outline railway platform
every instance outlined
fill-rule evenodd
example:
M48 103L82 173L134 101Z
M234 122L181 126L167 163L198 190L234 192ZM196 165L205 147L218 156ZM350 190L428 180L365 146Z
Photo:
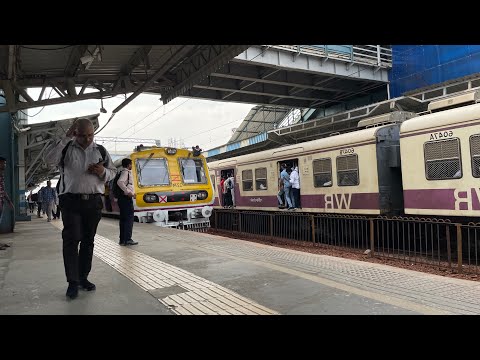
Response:
M70 315L129 315L133 314L156 315L324 315L347 315L480 314L480 282L450 278L373 263L302 252L204 233L156 227L150 224L134 224L133 239L139 242L137 246L123 247L118 245L118 219L103 218L98 227L92 270L89 279L98 286L95 292L81 292L76 300L67 300L65 293L67 286L63 266L61 232L62 222L33 218L32 222L18 222L14 233L0 235L0 242L10 244L8 248L0 251L0 315L39 315L47 314Z

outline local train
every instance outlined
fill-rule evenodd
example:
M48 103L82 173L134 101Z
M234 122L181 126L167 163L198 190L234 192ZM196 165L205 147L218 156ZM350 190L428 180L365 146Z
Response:
M164 227L201 228L210 227L209 219L212 213L213 197L213 187L211 183L205 158L201 155L189 150L172 148L138 146L128 157L132 160L133 185L136 196L134 200L134 213L139 222L152 222L156 225ZM103 214L110 214L119 215L119 208L117 202L110 190L112 183L108 182L105 189ZM114 162L117 169L121 169L121 158Z
M235 174L234 205L236 209L245 210L279 211L277 197L279 186L280 165L284 163L291 167L298 166L300 179L300 212L375 215L405 215L476 218L480 217L480 104L476 103L479 93L473 93L431 102L426 113L406 116L404 121L389 124L385 122L385 115L360 121L357 126L366 128L347 133L208 163L213 182L216 190L214 208L221 208L219 181L225 173Z

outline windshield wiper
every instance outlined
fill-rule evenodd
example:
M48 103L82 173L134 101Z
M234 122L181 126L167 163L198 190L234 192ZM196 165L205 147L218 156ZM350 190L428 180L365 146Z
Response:
M140 168L139 172L140 172L144 169L147 164L151 159L153 157L154 153L152 152L147 159L141 168Z

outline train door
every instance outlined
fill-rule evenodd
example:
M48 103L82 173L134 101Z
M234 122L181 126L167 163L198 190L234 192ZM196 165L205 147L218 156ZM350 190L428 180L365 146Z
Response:
M280 207L297 208L301 208L300 195L300 173L298 165L298 158L291 159L287 159L283 160L277 162L277 172L278 176L279 192L280 200L282 200L282 204L279 204ZM289 183L288 181L289 186L284 187L284 180L281 181L281 172L285 169L288 175Z
M221 170L221 178L225 179L222 191L224 191L223 196L223 207L235 207L235 173L233 168L230 169L225 169Z

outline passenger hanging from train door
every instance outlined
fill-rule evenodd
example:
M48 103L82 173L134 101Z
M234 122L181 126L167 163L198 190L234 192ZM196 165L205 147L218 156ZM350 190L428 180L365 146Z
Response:
M219 198L221 206L225 207L225 196L224 183L226 179L226 176L222 174L221 176L220 187L220 193Z
M289 172L291 172L291 171L285 163L280 167L282 167L281 178L283 182L284 187L285 199L287 205L288 203L288 210L294 210L294 206L291 199L291 185Z
M298 170L298 166L293 165L295 166L292 167L292 171L290 175L290 178L292 186L292 199L293 207L296 208L301 208L300 199L300 182Z
M281 179L281 175L278 179L278 186L279 190L277 194L278 204L278 208L280 209L284 209L285 207L285 200L284 202L285 196L284 187L282 177Z
M224 184L228 201L227 207L231 208L235 206L234 187L234 177L232 172L227 175L227 179L226 179Z

